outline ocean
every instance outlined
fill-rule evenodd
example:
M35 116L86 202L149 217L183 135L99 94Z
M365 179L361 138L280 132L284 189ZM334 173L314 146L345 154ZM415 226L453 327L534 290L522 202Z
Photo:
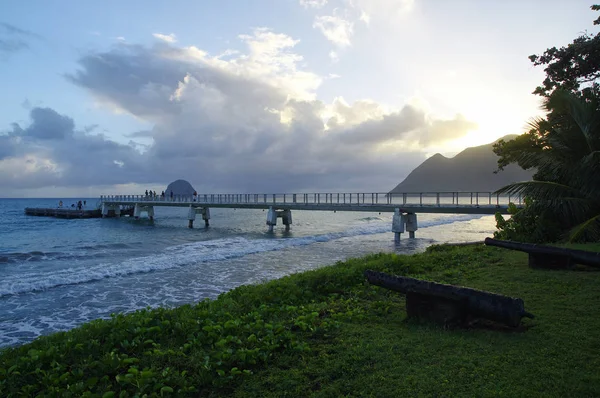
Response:
M403 233L401 243L396 244L391 229L392 213L293 211L293 224L289 232L279 223L271 234L266 225L266 211L238 209L211 209L211 226L205 229L201 219L196 220L197 228L187 229L187 210L183 208L155 208L155 221L125 217L105 219L59 219L24 215L24 207L56 207L60 199L0 199L0 347L23 344L39 336L70 329L94 319L110 317L112 313L129 312L148 307L172 307L213 298L240 285L257 283L332 264L340 260L378 252L416 253L435 243L478 241L493 233L495 226L494 216L418 214L419 227L414 240ZM94 207L100 200L87 198L87 208ZM62 199L67 204L78 201Z

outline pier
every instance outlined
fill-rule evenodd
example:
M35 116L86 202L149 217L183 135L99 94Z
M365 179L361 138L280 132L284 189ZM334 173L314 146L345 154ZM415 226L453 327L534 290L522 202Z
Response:
M82 210L67 208L25 208L25 214L35 216L44 216L51 217L72 219L73 218L98 218L102 217L101 209L86 210Z
M393 214L391 229L395 236L395 240L399 241L402 233L408 232L410 238L414 238L418 228L417 213L470 214L492 215L496 213L507 214L509 202L518 206L522 205L521 197L495 195L490 192L422 192L418 193L309 193L275 194L212 194L163 196L143 195L101 195L101 217L121 217L124 208L133 208L133 217L138 218L144 214L152 220L155 207L180 207L188 210L188 227L192 229L197 215L201 215L206 227L209 227L210 208L257 209L268 210L266 224L271 232L277 224L277 219L281 218L282 223L288 231L292 223L292 210L333 211L387 212Z

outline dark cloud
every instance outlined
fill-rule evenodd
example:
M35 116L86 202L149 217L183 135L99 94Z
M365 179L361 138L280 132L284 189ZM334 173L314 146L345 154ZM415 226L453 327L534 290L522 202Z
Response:
M108 139L100 134L93 135L85 131L76 130L73 120L49 108L33 108L30 112L31 123L24 128L15 122L9 131L0 134L0 184L6 187L21 188L38 188L56 185L61 186L86 186L98 184L117 184L123 181L144 180L145 166L146 162L140 152L130 145L122 145Z
M30 111L30 115L32 122L26 129L19 128L14 131L19 135L26 137L31 137L46 140L60 140L73 135L75 126L74 121L70 118L66 116L60 115L52 109L48 108L40 108L36 107Z
M90 133L98 129L99 125L97 124L93 124L84 127L84 132L86 133Z
M29 41L32 39L39 39L39 35L19 28L7 23L0 22L0 59L7 59L12 54L29 48Z
M0 161L6 158L14 156L16 152L18 138L5 134L0 134Z
M142 131L138 131L131 133L129 133L125 134L126 137L131 138L152 138L153 136L153 132L150 130L140 130Z

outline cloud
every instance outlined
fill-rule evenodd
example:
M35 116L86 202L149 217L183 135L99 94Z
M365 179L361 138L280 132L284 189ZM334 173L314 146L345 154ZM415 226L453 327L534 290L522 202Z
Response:
M151 144L143 145L132 141L126 145L116 143L91 130L77 130L75 121L48 108L31 109L31 122L26 126L14 124L10 130L0 135L0 185L25 188L54 186L79 186L161 182L165 184L180 177L190 179L200 191L256 192L329 191L386 191L396 185L411 169L422 161L427 146L464 135L475 126L461 116L447 121L436 118L417 105L406 104L397 109L390 109L374 101L364 100L348 103L341 97L328 104L318 100L315 93L323 81L330 80L305 69L303 58L293 51L299 40L260 27L250 34L239 36L247 51L213 56L196 47L176 47L162 43L150 47L121 43L109 51L88 54L79 59L79 70L66 76L69 81L84 89L109 110L128 113L154 126L149 130L129 133L130 138L151 138Z
M134 132L130 133L124 135L127 137L132 138L152 138L153 134L154 133L150 130L143 130Z
M353 33L353 22L336 15L326 15L324 16L317 16L314 21L313 28L320 30L323 35L330 41L340 47L350 46Z
M25 137L37 138L43 140L50 140L54 139L59 140L67 138L67 136L72 135L75 127L73 120L69 117L60 115L52 109L48 108L41 108L37 107L30 110L30 115L32 122L29 127L22 129L19 125L14 125L13 129L13 133Z
M333 15L324 15L316 16L313 23L313 28L318 29L326 38L337 46L341 48L350 46L354 32L355 24L360 22L369 27L378 27L382 25L386 26L398 24L401 17L407 14L412 8L414 4L414 0L346 0L340 2L340 7L333 10ZM330 57L335 63L338 59L338 54L335 52L333 56L330 52ZM373 25L371 21L377 21ZM306 4L304 8L309 8Z
M305 8L313 8L318 9L323 7L327 4L327 0L299 0L300 5L304 7Z
M39 39L39 35L19 28L7 23L0 22L0 60L4 59L5 61L11 55L15 53L29 48L29 41L32 39Z
M347 2L348 6L347 11L349 14L351 9L357 20L362 20L365 24L369 25L372 19L376 20L378 22L385 22L398 23L398 18L411 10L414 4L414 0L352 0Z
M153 36L156 38L168 43L173 43L177 42L176 35L173 33L171 33L167 35L159 33L153 33Z
M75 123L70 117L60 114L53 109L36 107L30 110L30 122L27 127L14 123L10 130L0 133L0 185L10 188L40 188L52 186L86 186L96 184L116 184L123 179L144 179L143 174L144 167L143 156L131 146L118 144L99 134L89 134L94 128L87 127L80 131L75 128ZM127 170L123 171L113 160L127 164Z

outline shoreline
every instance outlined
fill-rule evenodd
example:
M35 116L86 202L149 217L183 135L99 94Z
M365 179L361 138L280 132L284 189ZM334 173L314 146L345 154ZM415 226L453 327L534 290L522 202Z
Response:
M98 318L108 318L112 312L129 312L149 306L170 308L207 297L212 298L241 284L261 282L304 270L317 268L333 262L377 252L411 253L425 250L425 246L449 239L466 241L483 236L468 234L470 230L479 232L491 228L490 218L450 217L434 217L423 221L432 227L421 229L415 240L403 239L400 245L395 245L385 217L364 219L362 215L331 214L325 219L332 226L315 224L314 220L324 215L306 212L295 230L289 234L279 230L273 235L253 233L254 229L263 227L250 223L263 214L258 212L238 222L246 213L223 212L220 225L207 231L179 228L179 221L159 223L155 226L111 220L104 222L97 220L69 223L59 220L30 219L21 229L26 233L22 238L33 240L50 235L40 252L34 252L32 261L21 260L28 253L16 254L7 261L22 264L17 267L5 268L0 276L0 291L4 296L0 304L0 310L12 314L0 328L2 347L25 343L38 336L69 329ZM170 236L168 246L137 247L138 242L145 240L144 235L149 235L149 244ZM52 240L52 235L58 236L65 229L86 234ZM117 237L124 232L132 237L121 243ZM50 271L39 273L40 266ZM54 253L51 247L58 244ZM19 210L17 217L24 217ZM238 233L238 226L244 228Z
M412 255L374 254L259 284L241 286L221 295L216 299L170 309L159 308L118 315L109 320L96 320L69 331L39 338L32 343L0 350L0 369L13 369L8 384L0 384L0 393L7 394L26 386L33 392L46 392L41 374L34 375L29 369L38 368L56 377L56 392L67 386L81 386L74 394L125 391L203 395L212 390L220 395L255 396L277 395L286 390L297 396L310 395L316 385L305 376L312 374L320 381L318 391L335 395L371 391L376 395L387 396L391 393L447 394L453 391L468 395L483 391L498 392L509 387L512 394L520 395L534 388L540 393L567 395L599 395L600 377L590 378L600 361L589 357L594 331L600 326L600 309L580 318L575 308L597 296L598 273L539 271L526 268L526 255L478 245L437 245L423 253ZM525 321L526 331L514 334L482 329L446 331L435 326L407 323L403 296L365 284L362 272L368 268L482 289L523 298L527 308L537 316L535 322ZM544 361L542 347L562 353L561 362ZM565 288L570 294L560 296L564 305L557 307L552 303ZM563 377L548 383L554 372L562 372ZM341 366L347 371L335 377L335 370ZM369 358L380 357L374 370ZM432 360L439 364L433 368L424 366ZM60 380L67 364L72 370ZM493 373L494 377L482 378L481 372ZM466 366L471 372L455 373ZM80 375L74 369L89 369ZM573 285L581 286L578 291L569 288ZM448 348L459 344L460 350Z

